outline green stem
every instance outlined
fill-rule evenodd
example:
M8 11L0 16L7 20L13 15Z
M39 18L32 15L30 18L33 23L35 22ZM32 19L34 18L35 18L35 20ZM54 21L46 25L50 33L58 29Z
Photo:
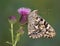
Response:
M13 31L13 23L11 23L11 32L12 42L12 46L13 46L14 42L14 38Z
M16 45L20 38L19 39L20 34L19 32L16 36L15 43L14 41L14 46L16 46Z

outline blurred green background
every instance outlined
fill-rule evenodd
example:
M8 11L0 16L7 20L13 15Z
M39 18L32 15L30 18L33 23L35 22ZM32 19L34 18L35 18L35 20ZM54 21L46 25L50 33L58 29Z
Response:
M11 45L4 43L7 41L11 41L10 30L9 32L10 25L8 21L8 16L15 15L18 17L17 9L21 7L27 7L33 9L31 10L38 9L39 10L39 14L44 18L47 20L45 21L48 21L52 26L53 27L55 28L56 32L56 36L52 39L43 38L37 39L33 39L29 38L27 34L27 30L25 30L25 33L21 38L18 44L16 45L19 46L60 46L60 0L0 0L0 46L9 46ZM16 30L19 28L17 27L19 26L15 25ZM28 26L24 27L27 28L27 27Z

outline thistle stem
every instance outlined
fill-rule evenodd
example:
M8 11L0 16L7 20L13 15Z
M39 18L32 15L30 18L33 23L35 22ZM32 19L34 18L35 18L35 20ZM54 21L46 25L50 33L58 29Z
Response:
M13 23L11 23L11 34L12 42L12 46L15 46L13 45L14 43L14 39L13 28Z
M15 43L14 41L14 46L16 46L16 45L20 38L19 39L20 34L19 32L16 36Z

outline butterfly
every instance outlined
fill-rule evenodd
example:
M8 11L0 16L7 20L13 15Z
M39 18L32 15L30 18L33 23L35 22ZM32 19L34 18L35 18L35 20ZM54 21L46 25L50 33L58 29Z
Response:
M53 28L50 24L47 24L49 23L44 20L46 19L44 19L36 13L38 13L38 10L33 10L28 16L28 33L29 37L34 39L37 38L45 37L49 38L53 38L56 34L55 30Z

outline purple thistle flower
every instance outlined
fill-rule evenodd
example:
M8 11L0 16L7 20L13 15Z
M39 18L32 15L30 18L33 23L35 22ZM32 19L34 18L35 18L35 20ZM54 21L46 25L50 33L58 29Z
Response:
M20 20L18 21L22 24L25 24L27 22L27 18L31 11L31 9L22 7L23 8L19 8L18 11L18 12L21 16Z
M8 18L10 23L15 23L16 21L16 16L9 16L9 18Z
M25 16L29 14L31 11L31 9L22 7L23 8L19 8L18 11L19 14L24 16L25 14Z

